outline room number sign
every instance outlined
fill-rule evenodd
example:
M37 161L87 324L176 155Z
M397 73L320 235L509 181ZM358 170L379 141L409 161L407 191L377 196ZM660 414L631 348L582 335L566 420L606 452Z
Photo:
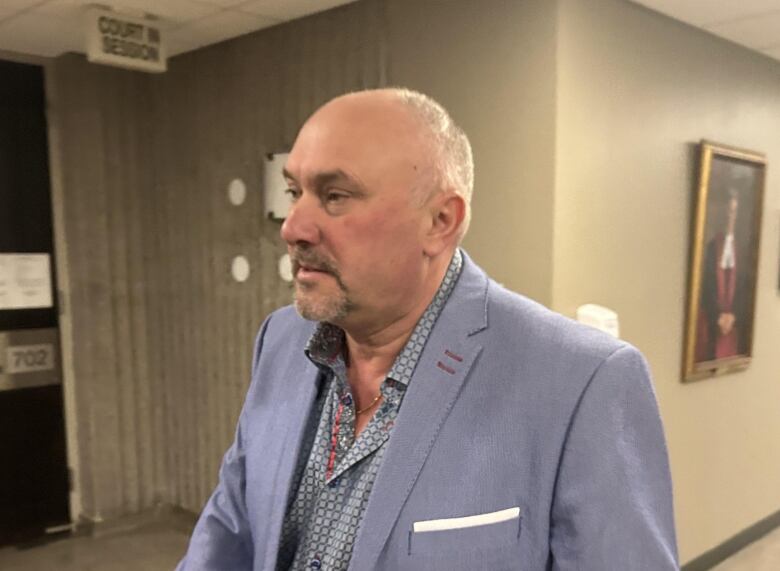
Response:
M7 374L13 374L25 373L54 370L55 366L55 354L53 344L39 344L37 345L13 346L6 348L6 358Z

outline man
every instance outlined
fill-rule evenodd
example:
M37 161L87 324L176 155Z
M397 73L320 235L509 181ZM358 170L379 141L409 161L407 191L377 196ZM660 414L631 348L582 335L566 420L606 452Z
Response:
M224 458L219 483L200 518L180 570L505 570L665 570L677 568L668 462L660 420L644 361L633 347L574 323L496 285L457 247L468 226L473 170L469 141L441 106L419 93L389 88L337 97L317 111L300 130L285 170L294 205L281 230L295 265L295 310L286 308L269 315L257 338L252 379L233 445Z
M747 282L748 272L744 269L750 265L743 258L743 250L736 223L739 209L739 197L737 189L729 189L726 213L720 230L707 244L703 268L699 328L699 335L697 339L697 362L709 361L747 354L747 346L749 326L745 321L749 313L749 288Z

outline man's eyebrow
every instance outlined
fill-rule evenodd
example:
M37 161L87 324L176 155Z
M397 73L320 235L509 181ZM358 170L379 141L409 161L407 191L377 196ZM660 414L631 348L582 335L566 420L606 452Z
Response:
M316 188L321 188L329 184L343 182L355 186L362 187L359 181L355 178L351 176L341 169L333 169L335 170L321 172L316 174L311 179L312 186ZM298 180L285 168L283 168L282 173L287 180L298 183Z

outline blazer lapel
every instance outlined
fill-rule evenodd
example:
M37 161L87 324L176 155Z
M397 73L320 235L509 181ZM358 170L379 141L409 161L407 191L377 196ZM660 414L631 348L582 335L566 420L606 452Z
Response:
M285 383L285 385L292 388L287 398L283 399L283 410L279 411L277 418L286 420L266 439L267 457L281 459L275 470L269 466L268 476L272 480L266 488L281 491L272 496L270 510L262 510L270 515L269 522L258 522L259 530L267 526L264 564L263 569L273 569L277 558L282 527L289 497L295 491L290 489L294 472L302 444L302 438L319 385L319 372L316 366L305 357L301 359L295 359L289 370L283 373L288 379L299 379L301 382Z
M464 265L458 282L435 326L417 365L400 410L367 506L353 552L350 568L356 570L373 569L406 500L449 412L456 401L462 385L483 347L471 336L487 327L487 278L464 253Z

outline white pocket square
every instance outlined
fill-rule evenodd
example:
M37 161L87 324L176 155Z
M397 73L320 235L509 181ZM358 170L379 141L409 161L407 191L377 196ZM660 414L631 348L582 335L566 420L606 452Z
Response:
M413 529L414 533L460 529L497 523L519 518L520 512L519 506L498 511L488 513L456 518L449 518L414 522Z

